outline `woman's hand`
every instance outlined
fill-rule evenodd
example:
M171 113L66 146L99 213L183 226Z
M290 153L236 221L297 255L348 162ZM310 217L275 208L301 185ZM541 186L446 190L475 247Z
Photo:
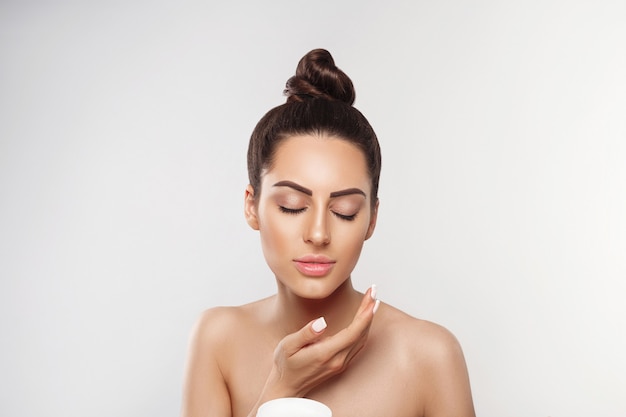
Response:
M357 353L364 347L372 320L379 303L375 298L375 287L371 287L366 293L350 325L333 336L321 339L327 325L323 317L310 322L298 332L286 336L278 345L274 353L274 365L263 392L264 401L268 400L267 396L273 397L296 396L300 397L306 395L309 391L323 382L345 370Z

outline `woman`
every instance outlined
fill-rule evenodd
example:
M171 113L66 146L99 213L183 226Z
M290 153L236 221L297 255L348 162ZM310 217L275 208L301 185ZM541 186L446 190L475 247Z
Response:
M326 50L314 50L303 57L286 87L287 102L269 111L257 125L251 137L248 153L249 184L245 191L244 213L249 226L259 231L265 260L277 279L277 295L242 306L214 308L205 312L196 327L191 345L182 414L186 417L254 417L262 402L281 397L305 397L321 401L331 408L334 417L368 417L475 416L466 367L461 349L453 335L438 325L414 318L376 299L376 287L372 286L363 294L352 287L351 276L365 240L371 237L376 225L378 202L377 194L381 160L377 137L365 117L352 106L356 94L351 81L336 65Z

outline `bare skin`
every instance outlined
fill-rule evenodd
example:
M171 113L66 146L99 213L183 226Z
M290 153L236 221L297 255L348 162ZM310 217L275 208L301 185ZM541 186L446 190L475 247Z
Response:
M252 228L259 231L266 260L276 277L278 291L276 295L247 305L209 309L199 320L191 343L182 415L186 417L254 417L260 404L271 399L294 396L307 397L328 404L335 417L453 417L474 416L469 380L461 348L452 334L438 325L414 318L386 304L378 304L371 288L364 295L353 288L350 277L364 241L372 235L376 222L377 205L370 200L369 179L363 155L354 145L337 138L304 136L288 139L279 146L272 166L264 175L260 195L248 186L245 196L245 217ZM310 272L301 260L314 255L330 260L330 271ZM320 317L324 317L328 327L318 327Z

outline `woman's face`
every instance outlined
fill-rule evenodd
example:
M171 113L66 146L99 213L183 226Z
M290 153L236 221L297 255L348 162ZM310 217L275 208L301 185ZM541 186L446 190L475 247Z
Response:
M365 158L361 150L349 142L332 136L293 136L281 142L276 151L273 165L262 175L260 196L254 196L251 186L246 190L245 211L247 222L260 233L264 255L279 284L300 297L314 299L327 297L348 279L357 262L364 242L373 232L376 221L376 209L371 209L371 180L368 174Z

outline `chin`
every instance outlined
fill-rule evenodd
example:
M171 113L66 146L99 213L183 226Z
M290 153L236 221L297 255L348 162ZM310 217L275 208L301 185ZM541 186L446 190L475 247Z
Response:
M293 286L287 285L286 286L289 291L301 298L313 300L322 300L331 296L343 283L343 282L338 283L329 281L329 280L321 278L305 278L306 282L301 282Z

